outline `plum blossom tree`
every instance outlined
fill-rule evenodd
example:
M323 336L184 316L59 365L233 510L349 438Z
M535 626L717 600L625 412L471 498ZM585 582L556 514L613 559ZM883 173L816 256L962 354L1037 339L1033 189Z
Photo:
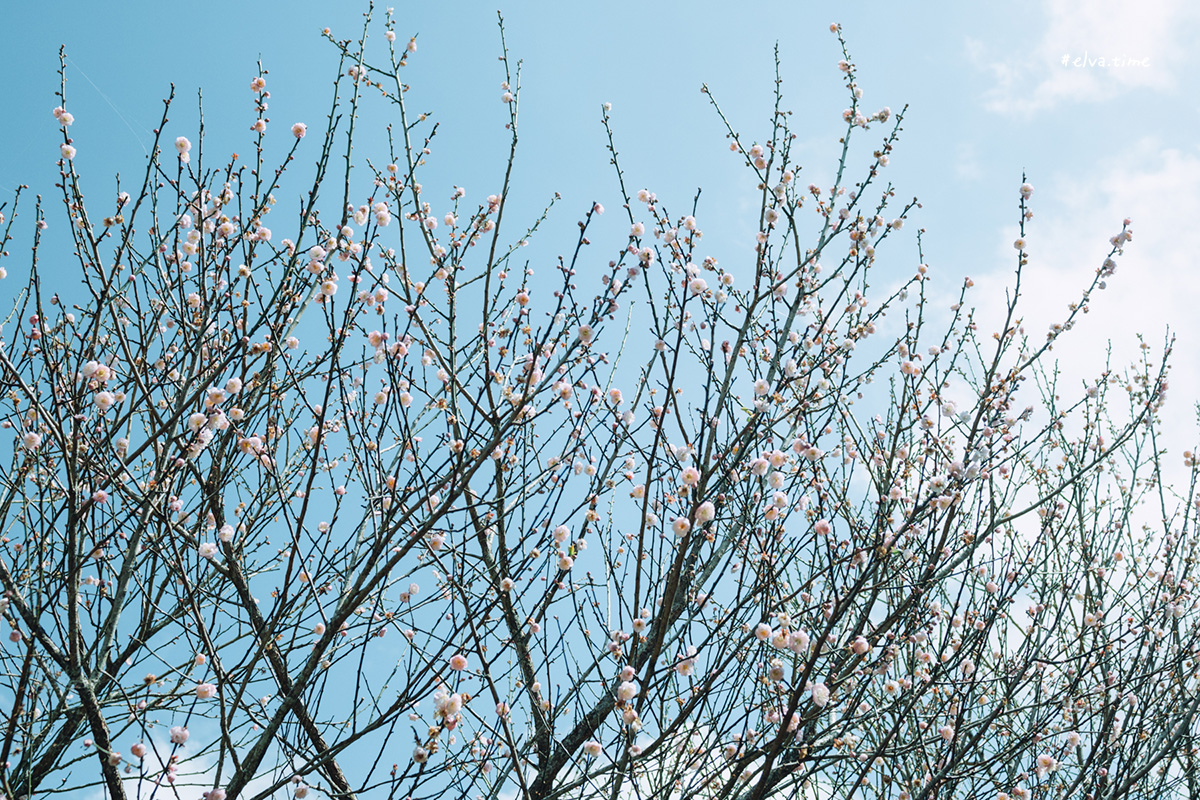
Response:
M356 41L325 35L339 57L338 74L324 127L270 125L265 72L252 77L254 153L215 162L202 136L167 135L167 100L153 153L137 187L83 203L87 143L73 141L64 80L58 109L64 226L51 226L40 197L27 225L20 194L0 210L1 250L29 235L30 263L6 266L13 307L0 345L5 463L0 472L0 610L11 633L0 655L0 784L11 799L100 788L110 796L612 798L1105 798L1197 795L1196 461L1186 454L1187 485L1168 488L1157 416L1167 390L1165 352L1076 389L1058 385L1052 350L1108 282L1132 233L1126 220L1087 289L1043 339L1025 333L1019 310L1033 187L1021 184L1015 282L1007 298L983 298L1000 316L994 331L975 318L966 280L943 317L924 262L900 281L881 253L916 207L881 183L904 113L869 112L838 26L848 100L834 185L802 187L779 89L770 127L747 141L711 102L758 197L745 259L727 267L705 253L698 196L680 214L649 190L629 191L608 106L602 113L627 238L602 244L588 238L602 205L588 206L565 256L532 270L516 253L553 215L549 208L512 232L511 184L518 140L519 70L502 50L501 109L510 151L499 184L483 200L420 185L435 128L407 110L402 70L416 59L417 40L399 38L389 11L380 48ZM382 161L354 154L355 121L370 102L383 102L396 119ZM48 273L42 258L48 236L69 237L77 286ZM298 203L277 202L301 158L315 161ZM857 183L849 176L862 139L872 149ZM282 161L268 164L266 142L288 141Z

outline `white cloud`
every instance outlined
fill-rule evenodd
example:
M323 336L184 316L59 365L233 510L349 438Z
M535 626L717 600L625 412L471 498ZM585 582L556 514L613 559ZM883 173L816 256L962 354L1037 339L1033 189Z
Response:
M198 800L211 788L216 769L216 760L213 747L204 752L192 753L194 741L189 738L189 743L176 747L169 740L166 726L151 727L149 738L143 739L137 737L121 742L115 742L115 748L124 753L124 765L134 766L139 764L139 760L128 752L128 747L137 741L144 741L148 749L140 764L146 778L139 778L136 767L131 773L122 768L122 779L128 797L146 796L154 791L157 780L164 774L169 758L173 753L179 757L179 772L176 784L163 783L158 795L165 798L179 797L183 800ZM272 774L263 774L249 781L242 793L242 797L250 798L270 788L279 777ZM84 800L104 800L109 797L107 790L99 788L82 796ZM225 776L232 774L227 764Z
M1189 0L1145 0L1137 4L1122 0L1051 0L1044 5L1045 18L1040 27L1041 35L1027 47L1002 49L973 40L966 41L967 56L979 68L992 72L995 83L983 100L989 110L1007 114L1027 114L1067 102L1107 101L1132 88L1164 90L1174 87L1179 76L1174 66L1185 60L1191 48L1200 18L1200 7ZM1067 65L1062 64L1063 56L1070 57ZM1118 58L1121 66L1112 66Z
M967 181L978 180L983 174L976 146L969 142L963 142L958 145L953 166L955 174L960 180Z
M1132 218L1134 235L1105 291L1094 292L1088 312L1058 342L1050 356L1058 360L1063 389L1074 394L1083 381L1096 377L1105 367L1106 348L1111 340L1113 368L1119 370L1141 357L1137 335L1142 334L1153 355L1160 354L1168 329L1176 338L1168 399L1163 418L1174 455L1197 441L1194 405L1200 394L1200 325L1195 311L1200 297L1200 269L1189 237L1192 221L1200 217L1200 149L1187 152L1163 147L1157 141L1146 138L1114 157L1098 172L1086 178L1057 177L1038 187L1031 201L1036 216L1026 227L1030 262L1024 271L1019 313L1033 342L1042 339L1052 323L1066 319L1068 303L1079 299L1110 248L1108 239L1120 231L1123 218ZM1005 228L996 247L1003 248L995 263L1003 265L975 280L974 302L979 304L981 333L988 337L1001 325L1005 289L1011 285L1016 256L1011 244L1018 234L1015 225Z

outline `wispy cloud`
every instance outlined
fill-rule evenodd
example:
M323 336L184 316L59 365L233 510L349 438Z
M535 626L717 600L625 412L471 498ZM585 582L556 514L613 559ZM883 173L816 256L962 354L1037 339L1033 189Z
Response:
M985 108L999 113L1025 115L1066 103L1108 101L1129 90L1141 88L1171 90L1180 78L1179 65L1186 60L1200 25L1200 6L1188 0L1149 0L1137 4L1122 0L1051 0L1044 5L1044 20L1030 28L1041 31L1017 52L970 38L966 43L966 53L975 66L991 73L995 83L984 97Z
M978 155L977 148L974 143L962 142L957 148L953 166L955 174L958 178L964 181L973 181L982 177L983 172Z
M1200 150L1184 151L1164 147L1156 140L1146 138L1121 152L1087 178L1057 177L1039 186L1032 200L1035 217L1026 228L1030 262L1023 275L1021 302L1018 311L1032 340L1043 337L1051 324L1066 319L1069 302L1078 301L1110 247L1108 238L1119 232L1124 217L1131 217L1134 234L1105 290L1090 297L1089 310L1057 344L1051 356L1057 357L1064 390L1096 377L1104 368L1106 348L1111 341L1114 369L1141 358L1137 336L1141 334L1153 353L1160 350L1168 329L1176 338L1168 403L1163 414L1170 441L1192 445L1197 437L1194 402L1200 395L1200 373L1193 368L1200 360L1200 330L1195 321L1195 306L1200 294L1200 269L1196 268L1193 247L1182 233L1189 220L1200 217ZM1003 265L976 280L976 302L980 304L980 329L988 335L999 327L1005 288L1011 284L1016 255L1010 244L1018 235L1015 226L1004 229L996 246L1002 250L993 263Z

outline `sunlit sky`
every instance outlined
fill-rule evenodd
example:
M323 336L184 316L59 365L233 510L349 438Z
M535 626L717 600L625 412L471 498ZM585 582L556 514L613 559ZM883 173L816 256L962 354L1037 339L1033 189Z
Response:
M1200 6L1181 0L1055 2L990 4L798 3L502 3L509 52L522 61L521 138L513 199L530 221L556 191L564 198L545 233L551 248L566 249L575 222L593 201L619 205L599 119L601 103L610 101L624 169L633 188L648 187L679 213L702 187L699 217L715 254L727 263L751 252L753 184L726 147L723 128L699 86L706 84L740 134L750 141L769 136L774 47L778 42L785 107L792 109L803 181L830 185L846 93L836 66L841 52L828 24L841 22L869 109L909 107L888 175L900 198L919 196L923 206L883 260L898 279L916 266L915 228L925 228L925 257L946 297L970 274L984 321L997 315L1015 262L1016 189L1024 172L1035 188L1025 317L1031 331L1044 331L1089 280L1126 216L1136 232L1107 294L1098 298L1085 324L1057 350L1071 378L1098 371L1110 337L1119 362L1133 356L1138 331L1159 344L1169 323L1178 336L1170 416L1192 440L1191 405L1200 394L1200 345L1195 324L1200 281L1189 240L1192 221L1200 217L1200 106L1193 91L1200 72ZM339 38L358 37L365 3L213 1L197 6L129 0L119 3L74 2L51 13L38 2L6 6L0 146L0 192L6 198L21 183L53 199L59 138L53 117L59 44L67 45L68 98L80 170L91 195L108 194L117 171L130 178L140 172L171 83L177 93L167 133L196 139L197 90L202 88L208 147L221 154L250 147L253 114L249 84L260 58L267 70L279 152L291 121L322 123L336 66L336 53L319 34L328 25ZM466 186L476 201L499 187L506 144L496 3L397 3L397 33L418 36L419 49L405 73L413 111L430 111L440 124L426 181ZM357 152L383 159L380 123L361 142ZM22 278L25 239L6 262L10 277ZM605 222L620 247L619 219L610 214ZM60 204L51 209L51 224L63 224Z
M618 149L630 189L648 187L678 216L702 187L697 216L712 252L726 268L753 257L757 213L755 183L729 150L722 124L700 87L705 84L745 142L769 138L776 48L804 183L832 184L847 100L830 23L840 23L858 71L865 110L908 107L899 143L885 174L901 200L917 196L923 205L880 257L880 268L898 281L917 268L916 231L924 228L924 258L933 273L933 295L945 307L969 274L983 329L997 323L1014 267L1018 193L1023 173L1035 189L1023 307L1028 329L1038 338L1089 282L1126 217L1133 219L1134 239L1089 315L1056 350L1069 385L1101 371L1110 339L1117 365L1136 357L1138 332L1157 348L1169 329L1178 336L1167 416L1170 449L1196 445L1194 405L1200 394L1200 276L1192 230L1200 216L1200 52L1200 4L1187 0L1063 0L994 3L772 2L462 2L395 3L397 33L420 44L404 74L412 112L428 111L439 125L424 183L441 199L460 184L474 203L499 189L508 142L496 7L501 6L510 56L521 61L520 148L509 215L532 222L557 191L563 197L542 231L544 258L572 247L577 221L596 200L615 210L621 203L600 120L601 103L611 102ZM272 154L284 153L293 121L322 126L337 65L336 50L320 36L327 25L337 38L358 38L365 4L350 0L210 0L196 5L140 0L51 4L9 1L2 10L6 37L0 55L0 203L23 183L47 199L51 234L68 224L55 189L61 137L55 118L59 45L67 46L67 106L76 119L71 131L88 201L112 202L117 172L136 184L172 83L176 94L164 142L183 134L198 143L198 90L202 90L208 152L250 152L255 115L250 84L260 60L269 73ZM28 275L33 214L25 207L0 288L0 318ZM379 106L365 118L356 154L386 164L385 118ZM627 221L610 212L590 236L612 253L626 242ZM50 246L43 277L73 283L79 266ZM307 177L321 137L305 140L294 172Z

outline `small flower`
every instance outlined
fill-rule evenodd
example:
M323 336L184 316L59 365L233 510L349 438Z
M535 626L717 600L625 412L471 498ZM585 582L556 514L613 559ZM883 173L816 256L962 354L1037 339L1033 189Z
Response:
M36 451L40 446L42 439L41 435L33 431L29 431L22 435L22 446L29 451Z
M1035 188L1030 184L1026 182L1020 186L1020 193L1023 199L1027 199L1031 196Z
M187 728L182 726L172 726L169 730L169 736L171 743L179 745L185 744L188 739L190 734Z
M197 697L202 700L207 699L211 699L217 695L217 687L211 683L200 683L196 688L195 692Z
M456 654L450 658L449 665L451 670L458 671L463 671L467 669L468 665L468 661L464 654Z
M291 127L291 131L296 139L302 139L306 135L307 127L305 123L297 122Z
M583 749L586 755L593 758L599 756L602 751L602 744L594 740L590 740L583 745Z
M815 705L822 708L826 706L830 698L830 691L827 685L822 682L818 682L811 687L811 696Z
M197 549L200 556L207 559L214 559L218 553L218 547L215 543L209 542L204 542L199 545Z
M63 158L69 161L75 157L77 151L75 147L67 144L60 145L60 151Z
M253 78L250 85L253 92L257 93L261 93L265 87L265 80L262 76L258 76Z

